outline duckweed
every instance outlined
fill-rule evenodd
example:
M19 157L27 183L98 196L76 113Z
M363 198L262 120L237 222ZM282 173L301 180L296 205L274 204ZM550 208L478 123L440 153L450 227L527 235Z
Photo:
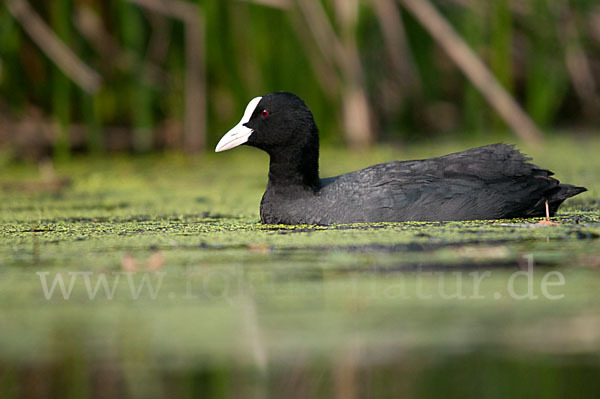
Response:
M414 361L417 354L439 357L449 352L495 348L511 353L596 354L600 344L600 185L598 181L600 140L583 145L558 140L530 153L538 164L551 168L566 181L589 187L590 191L564 204L555 219L560 226L537 226L539 219L424 223L389 223L319 226L262 225L258 220L258 205L265 185L267 161L263 154L249 149L193 158L170 155L132 159L121 157L98 160L81 159L57 166L53 175L43 175L32 165L11 165L0 179L0 365L53 363L68 359L110 363L127 373L139 372L139 364L154 362L157 366L138 378L149 381L166 370L206 368L223 371L242 366L275 377L279 366L301 358L333 361L355 351L359 368L373 363L394 364L402 357ZM359 168L357 155L325 148L322 160L336 158L336 165L322 164L328 175ZM369 163L386 160L391 150L377 149L366 156ZM419 157L420 147L397 150L397 158ZM149 258L160 251L163 261L151 265ZM571 155L567 158L558 155L566 148ZM135 270L125 269L127 264L137 265Z

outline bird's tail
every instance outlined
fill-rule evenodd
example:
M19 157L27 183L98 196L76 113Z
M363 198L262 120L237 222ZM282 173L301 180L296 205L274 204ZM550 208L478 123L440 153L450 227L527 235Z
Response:
M554 187L544 192L534 206L524 213L524 217L542 217L546 215L546 210L545 205L548 200L548 204L550 216L554 216L559 206L567 199L588 190L584 187L580 187L567 184L556 184ZM553 180L558 183L554 178Z
M560 184L548 193L546 193L546 199L548 200L550 212L551 216L553 216L560 205L564 201L569 198L584 192L588 190L584 187L575 186L567 184Z

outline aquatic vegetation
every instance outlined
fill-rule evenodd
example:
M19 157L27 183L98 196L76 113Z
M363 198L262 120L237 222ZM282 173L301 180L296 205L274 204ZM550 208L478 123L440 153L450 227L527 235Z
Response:
M235 369L248 367L276 380L283 371L279 368L300 356L324 375L336 372L338 356L354 356L358 369L374 363L400 368L405 360L427 368L428 360L466 349L493 348L516 354L597 354L600 326L600 260L599 162L596 155L600 142L589 142L585 147L559 141L533 153L537 160L558 172L558 177L591 188L581 199L567 201L555 219L561 226L534 226L538 219L458 222L388 223L323 226L260 225L257 212L265 181L266 157L257 150L196 158L167 156L132 159L75 160L44 173L29 165L9 165L0 181L0 319L0 365L36 364L74 359L91 364L104 361L145 381L174 369L193 371L199 367L231 379ZM340 160L334 165L323 165L330 173L391 158L410 157L407 153L429 156L423 148L412 148L402 154L383 149L360 155L323 150ZM140 363L158 362L155 371L140 371Z

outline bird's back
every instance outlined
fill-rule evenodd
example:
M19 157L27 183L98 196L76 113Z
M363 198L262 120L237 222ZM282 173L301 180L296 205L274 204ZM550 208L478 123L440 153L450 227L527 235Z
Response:
M584 188L561 184L551 176L552 172L528 163L529 159L511 146L503 144L494 144L436 158L422 160L387 162L335 177L321 180L322 188L307 208L306 223L340 223L391 221L422 221L490 219L543 216L546 198L549 202L551 213L555 212L562 201L585 190Z

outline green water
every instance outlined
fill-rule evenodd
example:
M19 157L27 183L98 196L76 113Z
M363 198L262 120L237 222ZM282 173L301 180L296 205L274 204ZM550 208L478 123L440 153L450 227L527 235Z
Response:
M265 226L258 223L258 206L266 181L267 155L250 148L192 158L170 155L142 158L76 159L53 168L3 162L0 201L0 397L285 397L351 397L414 396L418 397L597 396L600 391L600 280L599 141L552 141L540 148L524 150L540 165L554 170L561 180L590 188L589 192L567 202L556 217L561 226L533 226L539 220L523 220L330 226ZM321 175L334 175L387 160L430 157L469 146L437 144L433 147L381 148L360 154L330 148L322 151Z

